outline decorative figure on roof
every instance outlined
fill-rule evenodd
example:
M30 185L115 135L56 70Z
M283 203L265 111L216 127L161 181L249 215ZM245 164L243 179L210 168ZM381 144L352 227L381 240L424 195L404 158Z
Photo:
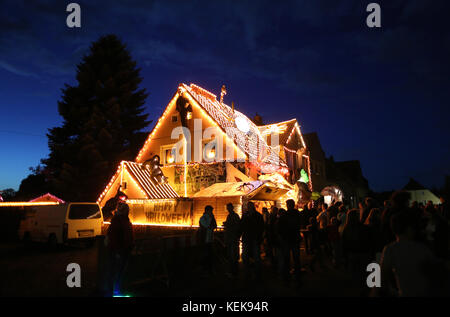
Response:
M306 185L309 181L309 178L307 172L303 169L301 169L300 173L301 175L299 181L299 182L306 183Z
M238 187L237 190L240 191L248 192L254 189L254 184L250 183L251 182L247 182L243 184Z
M189 112L190 113L192 113L192 107L189 102L185 97L181 96L177 99L176 104L176 110L179 112L180 116L180 120L183 127L187 127L187 121Z
M164 175L161 169L162 164L160 164L160 158L158 155L154 155L153 157L148 160L147 160L142 164L142 168L149 170L153 179L155 180L157 184L163 184L167 183L167 179Z
M253 122L256 124L254 125L261 126L263 125L263 120L261 116L257 113L256 113L255 117L254 115Z
M224 84L221 89L220 99L220 103L223 104L223 99L224 95L228 94L227 93L225 86Z

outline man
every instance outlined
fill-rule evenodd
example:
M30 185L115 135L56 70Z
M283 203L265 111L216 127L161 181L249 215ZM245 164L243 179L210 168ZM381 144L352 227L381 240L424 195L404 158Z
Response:
M121 289L122 277L131 252L134 244L132 225L128 217L129 211L129 206L125 203L120 203L114 215L108 228L106 241L108 253L107 282L106 291L107 295L116 294L121 294Z
M412 296L416 297L429 296L440 296L448 294L448 271L442 261L437 260L429 248L425 245L419 242L415 241L416 231L416 222L408 210L404 210L393 215L391 219L391 225L393 233L395 234L396 240L384 248L381 260L381 290L386 296L390 290L397 289L399 296ZM396 285L391 285L394 280Z
M217 226L215 218L213 214L213 207L209 205L205 206L205 211L199 221L200 242L203 246L204 256L203 261L205 270L207 275L212 274L213 264L213 233Z
M240 222L241 220L238 214L234 211L234 207L232 203L228 203L226 207L229 214L228 215L225 222L222 224L224 225L225 241L230 268L230 272L233 277L236 277L238 272L239 248L239 244Z
M247 209L243 215L241 223L241 227L243 248L243 252L242 257L245 269L246 274L246 278L250 278L250 258L254 259L255 267L255 276L258 281L261 277L261 269L260 246L262 241L264 229L264 221L262 215L256 211L255 205L251 202L247 202Z
M300 240L301 218L300 212L295 208L295 201L291 199L286 201L287 210L284 214L280 219L280 234L284 248L285 252L284 259L283 277L286 282L289 280L290 263L291 253L293 258L294 266L294 270L297 282L301 281L300 280Z

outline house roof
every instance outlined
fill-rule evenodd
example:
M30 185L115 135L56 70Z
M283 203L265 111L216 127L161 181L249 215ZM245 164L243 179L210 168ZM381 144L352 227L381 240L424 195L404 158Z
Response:
M43 202L50 201L57 202L63 204L65 203L65 201L49 193L47 193L43 195L38 197L31 200L29 201L32 202Z
M236 182L216 183L194 194L192 198L211 198L209 197L220 198L242 196L258 200L275 200L285 194L289 189L279 187L275 184L267 180L256 180L258 181L242 182Z
M406 190L419 190L426 189L425 187L412 178L410 178L409 182L405 185L403 189Z
M318 160L324 160L325 158L325 154L321 145L320 140L317 133L315 132L310 132L312 133L303 134L303 137L310 152L311 159Z
M141 163L130 162L128 161L123 161L124 168L128 171L133 178L138 184L145 193L149 199L161 199L178 198L179 196L169 183L161 184L157 183L153 178L149 170L145 168L143 168Z
M218 101L215 95L196 85L192 84L188 85L184 84L180 84L195 100L219 126L235 143L250 159L255 160L259 158L262 162L287 167L286 163L278 155L266 142L261 133L259 128L247 116L225 104ZM235 127L234 120L240 118L249 126L249 131L245 133Z
M273 132L275 132L279 133L279 139L278 141L280 145L285 145L288 141L288 140L292 133L293 133L294 129L298 124L296 119L292 119L287 121L276 123L261 126L257 126L262 134L269 134Z

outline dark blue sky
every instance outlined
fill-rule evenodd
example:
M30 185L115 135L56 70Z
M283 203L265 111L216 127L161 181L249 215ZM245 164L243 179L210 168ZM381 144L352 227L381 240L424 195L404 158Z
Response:
M11 187L17 189L21 180L29 173L28 169L48 154L46 130L62 123L56 108L64 83L75 84L75 66L88 51L90 43L103 34L115 33L126 43L133 57L142 69L143 85L150 92L146 105L151 118L156 121L180 82L195 83L218 94L223 83L227 86L226 102L235 101L236 108L251 117L258 112L267 123L297 118L304 132L318 131L325 152L338 160L359 159L365 176L373 190L386 190L403 187L411 176L428 186L442 186L444 174L450 174L450 61L450 28L447 24L450 11L443 1L409 0L378 1L382 10L382 29L370 29L365 25L367 1L329 1L319 0L297 1L192 1L78 1L82 10L82 29L69 29L65 23L67 15L65 8L71 1L36 1L0 0L0 189Z

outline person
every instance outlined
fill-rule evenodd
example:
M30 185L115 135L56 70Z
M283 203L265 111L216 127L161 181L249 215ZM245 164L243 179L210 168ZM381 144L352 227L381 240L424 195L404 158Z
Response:
M323 245L321 245L321 240L319 234L318 224L316 218L317 217L310 217L309 222L310 223L307 227L308 233L311 243L311 248L312 256L309 265L311 271L314 272L315 270L315 265L318 261L322 270L325 268L324 263L323 249Z
M449 226L450 224L450 207L448 202L444 196L441 196L440 199L440 203L439 212L442 218L443 217L447 222Z
M327 211L328 213L328 218L330 219L337 216L339 209L342 203L340 201L336 201L329 207Z
M396 240L384 247L381 259L381 288L375 292L385 296L391 295L404 297L415 296L413 297L429 296L448 295L448 271L442 261L437 260L429 248L425 245L415 240L417 227L415 219L411 217L411 213L406 210L393 215L391 219L391 224L392 230L396 236Z
M342 237L342 232L346 222L346 213L347 215L346 207L343 205L342 204L339 208L339 211L336 218L337 218L339 225L338 231Z
M279 227L280 231L281 242L284 246L284 257L283 278L286 283L289 279L290 264L291 256L295 267L293 268L296 280L299 284L300 280L300 240L301 218L300 212L295 207L295 202L292 198L286 201L287 210L280 219Z
M129 206L125 203L119 203L117 209L112 218L107 231L106 241L105 241L107 248L107 279L106 292L107 296L121 294L122 289L122 280L123 274L134 244L132 225L128 217L129 211Z
M424 214L426 222L425 230L427 239L430 246L435 255L440 258L445 260L448 256L449 242L449 228L448 223L444 217L439 213L437 211L431 201L429 201L425 208Z
M307 227L309 224L309 219L312 215L312 209L311 211L312 205L312 200L305 205L303 210L300 212L301 218L301 223L302 235L304 242L306 254L311 254L311 245L310 238L308 234Z
M386 245L394 241L395 241L395 236L392 230L390 225L391 217L395 214L403 210L408 209L409 202L411 195L408 191L395 191L391 196L390 202L387 208L383 212L381 216L381 228L383 237L383 241L384 245Z
M381 210L378 208L373 208L370 212L364 224L368 228L370 236L370 243L371 241L370 247L371 257L378 263L379 263L381 255L384 245L381 229Z
M224 226L225 240L225 244L227 251L228 260L230 265L230 274L234 277L236 277L238 273L239 247L240 219L239 215L234 211L234 207L232 203L228 203L226 206L228 213L226 220L223 224Z
M250 259L253 259L255 266L254 279L259 280L262 278L261 273L261 266L260 249L262 241L264 229L264 221L262 215L256 211L255 205L251 202L248 202L241 221L242 243L243 247L242 258L245 270L245 276L247 280L252 276L250 266Z
M319 243L325 247L325 251L327 255L329 255L331 248L328 242L327 234L326 231L329 221L328 205L326 203L322 203L322 210L316 218L319 226L319 239L322 241Z
M341 237L339 233L339 230L338 221L336 217L332 217L329 225L328 225L326 231L327 229L328 241L330 242L332 254L332 259L333 265L338 268L341 264L342 260L342 248Z
M265 258L270 258L270 254L271 250L269 250L268 235L269 235L270 225L269 220L270 222L270 215L266 206L262 208L262 213L264 224L263 243L264 254Z
M271 211L269 215L267 232L266 233L266 244L267 246L266 255L269 259L271 264L274 269L276 266L276 257L274 253L275 253L276 249L276 243L277 245L275 226L278 219L278 209L276 206L272 206Z
M367 287L365 278L366 266L371 262L370 255L370 235L368 230L360 221L360 210L356 209L348 210L346 224L343 230L342 239L342 243L345 257L346 257L349 268L355 282L360 287L363 292Z
M361 217L360 221L364 224L365 223L367 218L369 215L370 211L374 208L375 208L375 201L374 199L370 197L366 197L364 201L363 207L361 211Z
M213 235L214 231L217 227L216 221L213 212L213 206L207 205L204 212L199 221L200 242L203 247L203 262L204 266L205 274L209 276L213 270L213 245L214 239Z
M319 230L325 230L327 225L328 225L328 213L327 211L328 207L326 203L324 203L320 206L322 207L321 211L316 218L319 225Z

